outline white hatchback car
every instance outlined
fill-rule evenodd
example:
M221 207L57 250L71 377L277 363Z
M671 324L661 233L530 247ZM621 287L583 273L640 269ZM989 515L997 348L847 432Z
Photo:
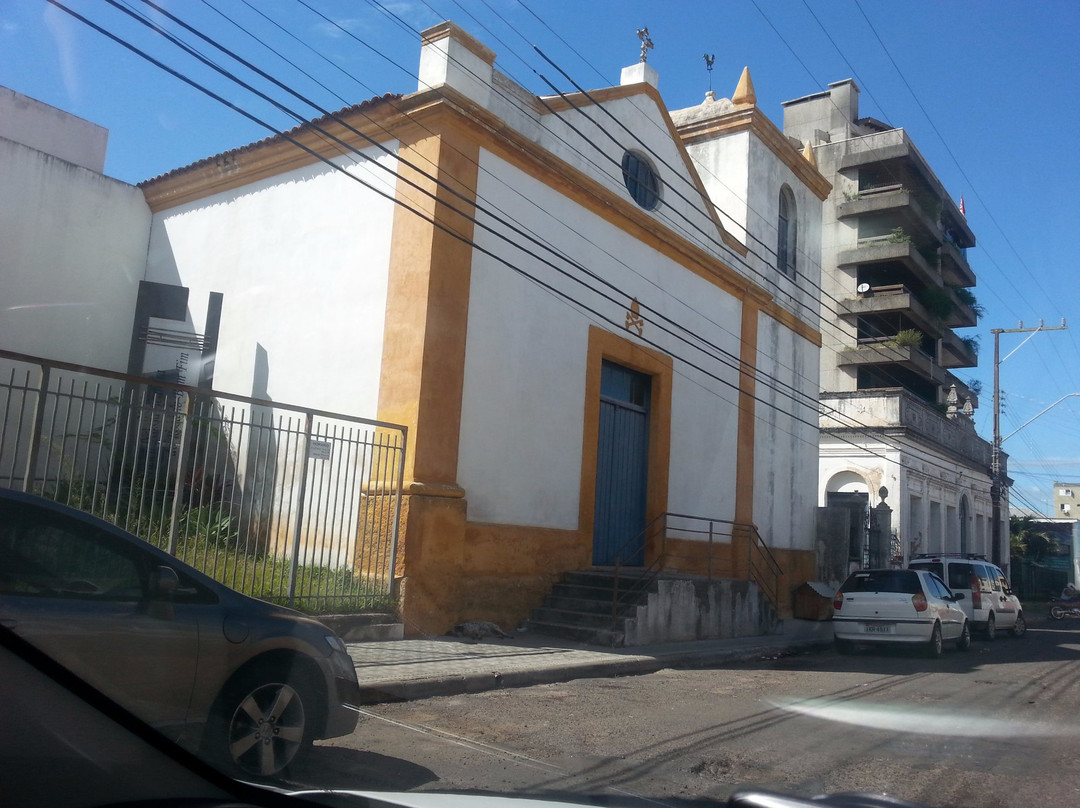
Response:
M958 650L967 651L971 642L971 628L966 614L957 603L964 595L954 595L937 575L921 570L873 569L856 571L849 576L835 596L832 622L836 648L841 653L852 653L859 644L909 644L924 645L928 656L939 657L945 641L955 641Z

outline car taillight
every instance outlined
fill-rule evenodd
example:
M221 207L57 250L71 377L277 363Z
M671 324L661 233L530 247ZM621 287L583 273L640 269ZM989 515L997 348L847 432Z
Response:
M838 611L841 609L843 602L843 591L838 591L834 598L833 604L834 610Z
M917 612L922 612L927 610L928 606L926 598L921 592L912 596L912 604Z
M977 610L981 608L981 583L979 577L975 574L971 574L970 579L970 587L972 591L972 595L971 599L973 609Z

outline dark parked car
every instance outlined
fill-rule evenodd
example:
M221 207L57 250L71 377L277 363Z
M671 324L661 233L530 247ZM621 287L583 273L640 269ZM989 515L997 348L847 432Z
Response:
M141 539L102 520L36 496L0 489L0 621L173 739L233 771L264 776L278 774L315 740L350 734L358 722L356 669L340 638L316 620L286 608L249 598L211 579Z

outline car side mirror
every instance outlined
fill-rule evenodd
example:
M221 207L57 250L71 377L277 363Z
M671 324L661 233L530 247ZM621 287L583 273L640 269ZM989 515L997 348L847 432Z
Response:
M180 583L177 573L170 566L160 565L153 570L150 580L150 597L155 599L171 600Z
M954 601L959 601L965 599L965 594L963 593L956 593L952 596Z

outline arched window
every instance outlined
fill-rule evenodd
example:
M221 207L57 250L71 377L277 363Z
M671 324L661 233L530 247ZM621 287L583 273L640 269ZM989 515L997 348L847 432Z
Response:
M786 184L781 187L779 198L778 231L777 254L777 268L785 274L794 277L796 268L797 240L797 213L794 195L790 188Z

